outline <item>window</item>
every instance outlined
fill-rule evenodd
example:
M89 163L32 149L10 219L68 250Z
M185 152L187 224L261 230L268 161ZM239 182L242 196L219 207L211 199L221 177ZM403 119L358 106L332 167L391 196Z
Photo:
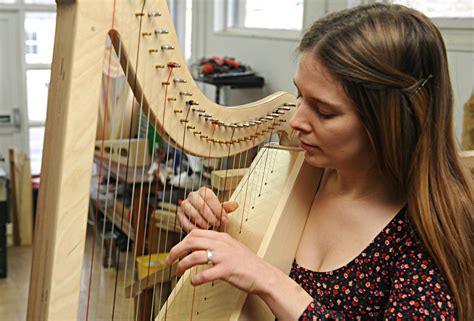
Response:
M49 65L51 63L54 41L55 21L56 13L46 12L27 12L25 15L25 34L26 56L26 64L40 63Z
M192 14L193 8L192 9L193 0L167 0L171 18L176 32L180 46L184 52L183 52L186 62L190 59L192 50L191 41Z
M440 30L446 44L448 51L465 52L472 52L474 44L474 37L471 36L474 29L474 1L470 0L451 0L449 1L443 0L378 0L373 2L395 3L411 7L420 11L432 19Z
M417 9L425 14L429 17L434 18L474 18L474 1L470 0L452 0L448 1L444 0L431 0L427 1L417 0L387 0L383 1L377 1L379 2L392 3L396 3Z
M228 0L228 11L227 28L244 28L267 29L289 30L298 31L302 29L303 17L303 0L279 0L277 6L274 0Z
M191 53L192 48L191 43L192 36L192 32L191 28L192 26L192 0L186 0L185 22L185 44L184 48L185 60L188 61L191 57L192 51Z
M50 80L50 69L40 69L38 70L32 69L26 71L27 87L27 94L28 116L30 122L38 122L45 123L47 105L48 91L49 84Z
M24 0L25 4L36 4L51 5L55 5L55 0Z
M56 13L52 12L43 11L41 12L25 12L24 26L25 34L25 64L26 68L25 72L28 118L28 134L29 154L32 174L36 175L40 173L44 136L44 129L46 117L48 91L50 79L52 57L54 41ZM37 1L29 0L24 3L44 4L55 3L49 0Z

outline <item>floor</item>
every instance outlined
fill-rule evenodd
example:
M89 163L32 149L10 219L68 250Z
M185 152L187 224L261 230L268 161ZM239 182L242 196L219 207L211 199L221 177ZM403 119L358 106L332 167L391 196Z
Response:
M0 279L0 320L17 321L22 321L26 320L26 314L28 291L31 262L31 256L32 252L31 247L8 247L8 277L4 279Z
M133 276L136 272L132 271L133 263L133 259L130 254L127 262L125 252L120 252L121 257L118 275L113 268L104 269L100 264L94 264L93 275L93 283L96 284L92 286L88 320L94 320L98 321L107 320L136 320L134 304L134 300L125 298L124 293L124 288L131 283ZM11 321L22 321L26 320L26 314L29 282L31 263L32 251L31 247L8 247L8 278L4 279L0 279L0 320ZM84 274L81 289L80 306L78 320L86 320L87 294L91 255L86 254L84 258ZM101 252L99 246L95 252L95 262L101 262ZM88 236L86 249L91 249L92 238ZM125 268L126 263L128 272L124 274ZM115 299L115 309L113 304Z

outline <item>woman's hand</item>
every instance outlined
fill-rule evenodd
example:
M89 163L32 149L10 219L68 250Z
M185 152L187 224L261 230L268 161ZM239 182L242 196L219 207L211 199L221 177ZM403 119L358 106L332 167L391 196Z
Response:
M179 243L172 248L165 262L169 267L176 259L181 259L177 266L177 275L180 276L187 270L196 265L206 265L210 263L210 268L201 271L192 277L191 282L195 287L214 280L223 280L243 291L250 293L258 294L264 284L261 278L269 274L265 272L272 268L269 264L249 250L247 247L226 233L207 230L194 229ZM208 263L208 249L212 254L212 260Z
M186 199L183 201L178 209L178 218L183 229L187 232L197 228L202 229L208 229L212 227L217 227L229 223L228 214L236 210L238 206L238 203L234 201L225 202L221 204L212 190L202 186L198 191L191 192Z

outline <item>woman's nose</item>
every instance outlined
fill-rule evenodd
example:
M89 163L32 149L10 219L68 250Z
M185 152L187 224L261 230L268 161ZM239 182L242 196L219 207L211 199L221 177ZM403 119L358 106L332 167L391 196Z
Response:
M303 131L309 131L310 129L308 118L309 115L306 115L306 110L304 102L301 102L298 106L291 120L290 121L290 125L294 130Z

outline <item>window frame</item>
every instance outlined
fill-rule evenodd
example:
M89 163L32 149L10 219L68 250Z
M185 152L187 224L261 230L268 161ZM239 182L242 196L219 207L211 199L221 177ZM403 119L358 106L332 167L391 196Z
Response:
M463 52L474 52L474 37L471 35L474 31L474 18L457 18L433 17L430 18L433 22L439 29L443 37L446 46L448 51ZM368 0L367 3L373 3L378 2L375 0ZM386 0L381 1L386 3Z
M45 127L46 120L44 121L30 120L28 111L27 88L27 77L26 75L28 70L51 70L51 63L26 63L26 43L25 22L26 14L32 12L56 13L56 4L27 4L22 0L18 0L14 3L0 3L0 11L7 12L15 12L19 15L17 30L19 30L19 40L20 46L18 54L22 57L20 61L21 70L20 81L22 89L21 108L23 115L26 115L26 120L22 123L26 124L24 131L25 131L24 135L26 136L26 150L31 160L30 135L30 128L38 128ZM39 173L31 173L34 174L41 174Z
M289 40L298 40L305 27L305 18L306 6L309 1L303 0L303 18L301 30L273 29L260 28L242 27L229 27L229 25L234 24L241 25L243 17L243 10L244 6L240 2L238 5L238 0L227 0L223 1L213 1L214 9L214 33L218 35L244 37Z

